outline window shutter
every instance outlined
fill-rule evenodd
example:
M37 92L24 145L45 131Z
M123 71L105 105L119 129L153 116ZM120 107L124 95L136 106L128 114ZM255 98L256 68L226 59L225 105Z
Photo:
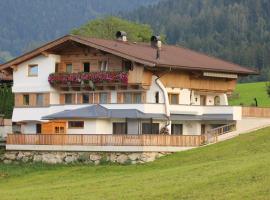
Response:
M36 94L30 94L29 97L29 105L32 106L36 106Z
M89 96L89 104L93 104L94 100L93 102L94 93L90 93Z
M117 95L117 103L123 103L123 93L122 92L118 92Z
M108 92L107 95L107 103L111 103L111 92Z
M60 64L59 62L59 72L65 72L65 63L61 62Z
M43 105L45 106L49 106L50 104L50 93L47 93L43 95L44 100L43 101Z
M82 104L82 94L81 93L77 93L77 104Z
M98 104L99 102L99 93L94 93L94 104Z
M15 106L22 106L23 104L23 95L21 94L15 94Z
M146 103L146 92L142 92L142 103Z
M65 104L65 94L60 94L60 104Z
M72 104L76 104L76 94L72 94Z

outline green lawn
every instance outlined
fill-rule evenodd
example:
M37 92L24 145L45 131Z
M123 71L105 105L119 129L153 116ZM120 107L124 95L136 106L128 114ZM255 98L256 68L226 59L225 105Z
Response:
M270 107L270 99L267 94L266 91L266 82L258 82L254 83L246 83L238 84L235 91L234 92L234 98L229 101L230 105L238 105L243 104L246 106L250 106L250 105L255 103L254 98L256 97L258 101L258 106L261 107ZM237 94L239 94L239 98L238 99Z
M61 165L55 166L41 165L0 165L0 200L8 200L23 199L21 200L41 199L118 199L194 199L198 200L215 199L270 199L270 127L262 130L248 134L240 136L231 140L208 146L184 152L180 152L169 156L164 157L152 163L134 166L128 165L124 166L116 165L90 166L82 165L65 166Z

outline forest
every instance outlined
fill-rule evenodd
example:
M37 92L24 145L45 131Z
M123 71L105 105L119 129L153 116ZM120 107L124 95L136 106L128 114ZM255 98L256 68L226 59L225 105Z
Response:
M123 17L139 22L150 24L156 33L163 33L166 37L167 42L171 44L177 44L212 55L246 66L253 67L257 69L261 72L260 76L252 76L241 80L246 82L255 81L264 81L269 80L270 72L270 40L270 0L177 0L167 0L148 7L138 9L127 14L122 13Z

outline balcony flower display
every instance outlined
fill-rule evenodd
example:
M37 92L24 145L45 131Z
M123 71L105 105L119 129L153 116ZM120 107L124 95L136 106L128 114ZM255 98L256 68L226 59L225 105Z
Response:
M128 82L128 74L125 72L91 72L89 73L53 73L49 75L48 80L50 84L74 84L89 83L90 81L94 84L103 83L116 83L118 82L123 84L127 84Z

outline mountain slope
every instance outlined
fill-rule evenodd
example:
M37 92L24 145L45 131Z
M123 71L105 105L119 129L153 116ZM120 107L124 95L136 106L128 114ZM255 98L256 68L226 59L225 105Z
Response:
M130 11L143 5L148 5L157 2L157 0L101 0L41 0L39 1L35 0L0 0L0 53L3 51L7 51L14 56L15 56L42 43L68 33L73 29L85 23L89 20L100 16L114 14L120 11Z
M247 66L255 67L262 72L260 77L253 77L258 80L268 80L270 64L270 33L270 1L264 0L174 0L167 0L146 8L141 8L125 15L124 16L132 20L150 24L157 33L164 33L167 37L167 42L173 44L178 43L193 49L201 51Z

